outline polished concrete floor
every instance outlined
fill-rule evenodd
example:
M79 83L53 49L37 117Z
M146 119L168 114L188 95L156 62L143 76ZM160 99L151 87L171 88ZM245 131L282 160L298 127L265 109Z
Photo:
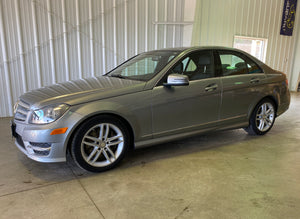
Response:
M87 173L76 167L73 162L52 164L43 164L32 161L27 158L15 147L10 134L9 118L0 119L0 218L265 218L300 218L300 93L293 93L291 106L288 112L277 119L273 128L267 135L258 137L248 135L241 129L212 133L170 143L137 150L124 160L118 168L104 173L97 174Z

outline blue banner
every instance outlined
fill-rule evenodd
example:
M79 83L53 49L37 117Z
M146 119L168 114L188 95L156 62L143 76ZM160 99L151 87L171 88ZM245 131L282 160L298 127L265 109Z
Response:
M292 36L293 31L294 27L295 17L297 4L297 0L285 0L283 9L281 26L280 33L281 35Z

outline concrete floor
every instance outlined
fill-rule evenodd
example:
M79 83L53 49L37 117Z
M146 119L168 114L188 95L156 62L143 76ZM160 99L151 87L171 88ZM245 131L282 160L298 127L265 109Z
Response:
M28 159L16 148L10 135L9 118L0 119L0 218L265 218L299 218L300 210L300 93L293 93L291 106L288 112L277 119L273 128L267 135L258 137L247 135L242 129L212 133L170 143L137 150L124 160L118 168L104 173L96 174L88 173L81 170L71 161L67 163L45 164L35 162Z

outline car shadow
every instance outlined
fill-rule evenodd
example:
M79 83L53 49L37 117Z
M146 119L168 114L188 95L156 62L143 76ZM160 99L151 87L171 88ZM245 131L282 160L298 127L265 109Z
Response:
M153 162L158 160L165 159L195 153L206 150L213 150L217 148L224 147L237 143L241 143L241 142L255 139L260 136L253 136L249 135L242 129L233 130L220 131L199 135L170 142L137 149L130 152L130 153L124 160L121 164L119 168L129 168L135 166L141 165L145 165L145 163Z
M233 144L255 139L261 136L253 136L249 135L242 129L235 130L219 131L195 136L162 144L155 145L137 149L130 151L121 163L114 169L107 172L113 173L115 171L120 171L138 166L143 166L147 163L155 162L156 161L199 152L206 150L213 150L222 147L226 147ZM57 181L59 182L71 180L75 178L79 178L92 176L102 173L92 173L84 170L78 167L69 154L67 156L67 162L63 163L52 163L48 164L35 162L30 160L26 157L20 159L24 166L27 166L31 174L46 181Z

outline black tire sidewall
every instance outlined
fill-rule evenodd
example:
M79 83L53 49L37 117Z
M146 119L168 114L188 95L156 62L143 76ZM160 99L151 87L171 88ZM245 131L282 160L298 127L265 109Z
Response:
M118 119L114 117L106 115L100 115L91 118L86 121L80 125L80 126L76 131L72 140L71 147L71 153L74 160L77 165L83 169L88 171L95 172L102 172L113 168L120 163L120 162L124 157L126 153L128 150L130 142L130 138L128 130L124 124ZM110 164L106 166L102 167L96 167L89 164L85 161L81 153L81 143L84 136L89 129L96 125L101 123L110 123L118 127L121 131L123 135L124 141L124 146L122 151L120 155L117 159L117 160Z

